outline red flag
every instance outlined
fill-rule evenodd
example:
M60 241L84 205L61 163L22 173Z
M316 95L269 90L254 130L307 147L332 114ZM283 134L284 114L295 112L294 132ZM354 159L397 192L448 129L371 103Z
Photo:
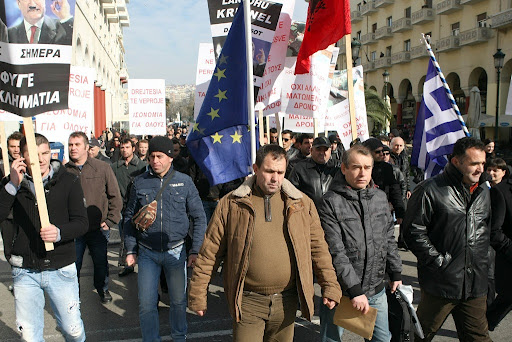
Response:
M295 74L304 74L309 72L310 68L310 56L316 52L325 49L330 45L335 43L348 33L351 33L350 8L350 0L310 0L309 4L307 22L303 41L299 51L295 70Z

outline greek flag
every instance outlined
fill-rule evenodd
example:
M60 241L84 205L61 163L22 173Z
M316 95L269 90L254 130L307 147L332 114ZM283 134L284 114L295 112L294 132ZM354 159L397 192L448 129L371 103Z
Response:
M430 59L423 92L423 99L421 103L416 122L416 126L413 141L413 148L411 160L411 164L417 166L425 171L425 179L441 173L444 167L448 162L448 157L453 151L453 146L457 140L466 136L461 123L451 103L443 84L443 80L439 75L432 61Z

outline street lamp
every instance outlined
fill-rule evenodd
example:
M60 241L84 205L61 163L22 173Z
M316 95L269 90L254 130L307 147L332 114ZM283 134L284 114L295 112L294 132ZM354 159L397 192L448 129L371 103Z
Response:
M496 108L495 129L495 135L494 139L496 143L498 140L499 108L499 98L500 80L500 76L501 70L503 67L505 55L501 50L502 49L497 49L497 51L493 56L494 60L494 64L497 72L497 89Z
M384 99L386 100L387 92L388 94L387 87L387 86L389 82L389 77L390 75L386 68L383 74L382 73L384 83L385 95Z
M351 42L352 55L353 67L357 66L356 65L356 61L359 59L360 47L361 49L361 43L357 38L353 38L353 39Z

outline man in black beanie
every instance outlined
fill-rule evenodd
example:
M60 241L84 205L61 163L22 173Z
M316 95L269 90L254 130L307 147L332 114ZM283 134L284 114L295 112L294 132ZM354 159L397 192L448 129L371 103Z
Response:
M140 325L144 341L160 341L158 309L156 304L158 300L158 284L162 269L164 269L170 298L170 322L172 341L186 341L187 330L186 309L187 304L186 291L186 267L194 265L206 231L206 217L199 194L191 178L183 173L174 170L172 165L173 157L173 142L166 137L158 136L150 140L148 153L149 159L149 169L134 179L124 215L125 246L127 253L126 262L127 266L134 266L138 261L138 289ZM132 223L132 217L144 206L156 200L156 220L145 230L137 230ZM189 217L191 221L191 229L192 245L187 259L187 253L184 243L189 230Z
M403 203L399 181L394 177L392 165L385 162L384 159L384 146L380 140L375 138L370 138L363 142L363 145L371 150L374 161L374 166L372 172L372 178L375 184L386 193L388 200L394 207L396 219L398 224L400 225L404 216L405 208Z

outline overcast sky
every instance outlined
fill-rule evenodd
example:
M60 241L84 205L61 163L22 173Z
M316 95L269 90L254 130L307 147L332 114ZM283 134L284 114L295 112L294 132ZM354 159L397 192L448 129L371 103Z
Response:
M128 10L130 17L130 27L124 29L124 41L126 61L130 78L164 78L167 85L176 84L194 84L199 44L211 42L211 36L207 0L168 1L146 0L142 1L129 1ZM295 10L293 20L305 21L307 14L307 3L303 0L296 0Z

